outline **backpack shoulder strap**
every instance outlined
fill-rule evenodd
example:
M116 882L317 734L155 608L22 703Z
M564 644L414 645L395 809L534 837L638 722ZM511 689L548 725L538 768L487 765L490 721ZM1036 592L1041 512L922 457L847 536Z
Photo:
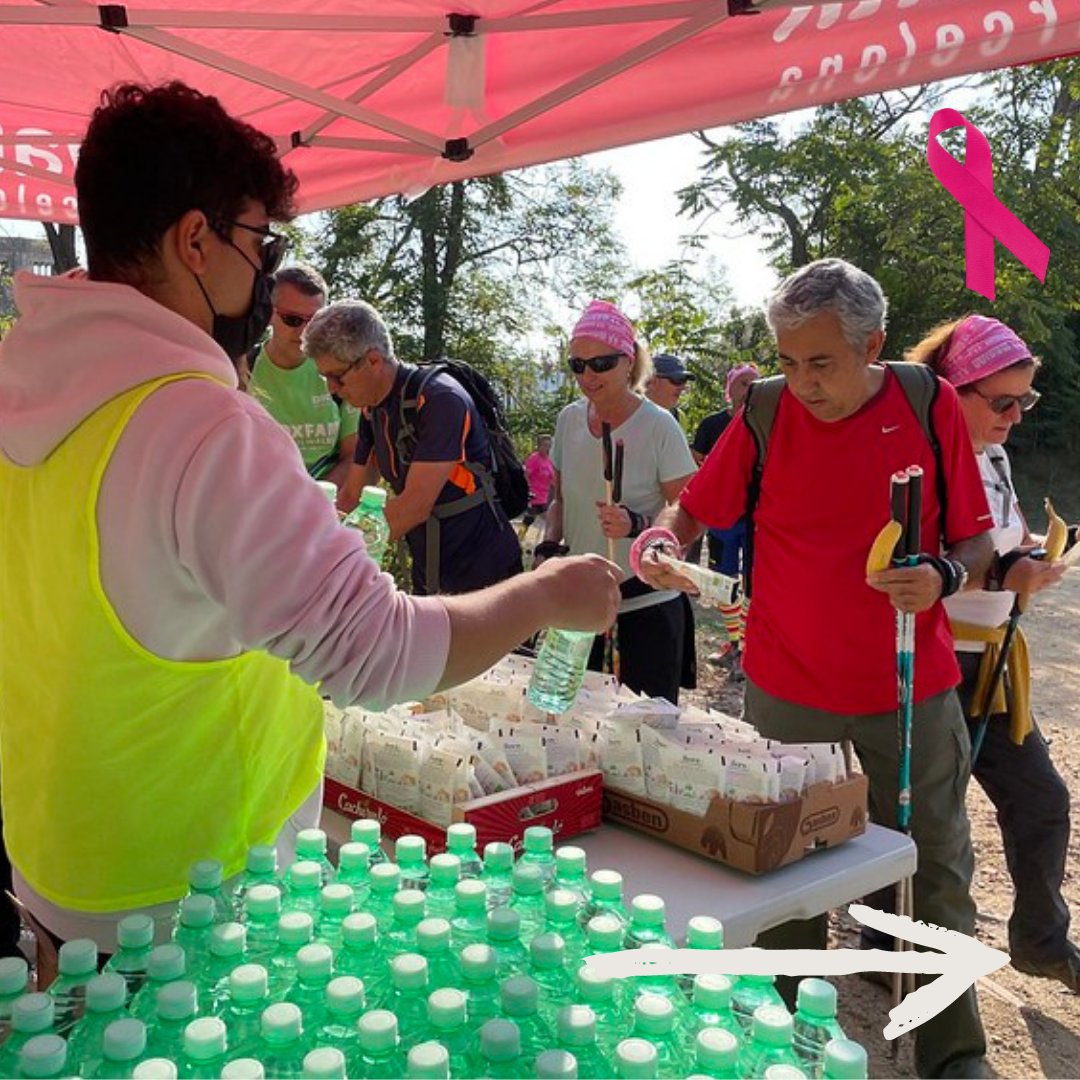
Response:
M751 433L755 443L756 455L747 490L745 518L746 528L743 581L745 596L750 597L754 546L754 515L760 496L761 484L769 439L786 381L781 374L753 382L749 387L743 409L743 421Z

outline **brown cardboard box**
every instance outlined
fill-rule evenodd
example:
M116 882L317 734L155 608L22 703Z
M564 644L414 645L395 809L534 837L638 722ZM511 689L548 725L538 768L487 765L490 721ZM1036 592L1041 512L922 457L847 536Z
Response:
M795 861L817 848L830 847L866 831L868 782L865 776L857 775L838 784L814 784L801 799L766 805L738 802L721 797L713 800L705 818L606 786L603 798L604 817L701 855L752 874L760 874Z

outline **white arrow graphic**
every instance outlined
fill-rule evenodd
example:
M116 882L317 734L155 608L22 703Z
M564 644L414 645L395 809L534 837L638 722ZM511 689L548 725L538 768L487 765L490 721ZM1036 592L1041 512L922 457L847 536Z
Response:
M890 935L937 951L829 950L769 950L753 947L730 950L640 949L586 956L585 962L604 975L617 978L666 974L767 974L797 976L850 974L864 971L909 972L940 976L914 991L889 1013L891 1022L884 1028L885 1039L892 1039L936 1016L978 980L1008 963L1009 956L966 935L858 904L851 904L848 911L859 922Z

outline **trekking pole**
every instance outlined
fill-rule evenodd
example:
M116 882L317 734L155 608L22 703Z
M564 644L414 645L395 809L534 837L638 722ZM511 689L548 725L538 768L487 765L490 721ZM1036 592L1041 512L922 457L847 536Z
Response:
M601 422L601 433L603 460L603 472L605 484L605 500L608 505L613 505L613 484L614 478L611 427L610 423ZM608 536L607 543L608 558L610 562L615 562L614 539Z
M1023 612L1026 598L1017 593L1011 609L1009 619L996 662L986 689L982 708L975 733L972 739L971 754L972 767L977 759L987 732L994 698L998 688L1002 683L1013 641L1015 637L1020 617Z

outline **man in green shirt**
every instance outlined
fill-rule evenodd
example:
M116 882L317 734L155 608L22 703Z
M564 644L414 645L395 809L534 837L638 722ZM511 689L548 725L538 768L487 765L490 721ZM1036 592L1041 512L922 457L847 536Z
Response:
M327 303L327 288L324 279L313 269L298 265L284 268L275 273L271 334L251 360L249 391L292 436L308 471L315 478L340 484L344 481L355 450L359 417L356 409L332 395L312 360L303 354L300 335L312 317Z

